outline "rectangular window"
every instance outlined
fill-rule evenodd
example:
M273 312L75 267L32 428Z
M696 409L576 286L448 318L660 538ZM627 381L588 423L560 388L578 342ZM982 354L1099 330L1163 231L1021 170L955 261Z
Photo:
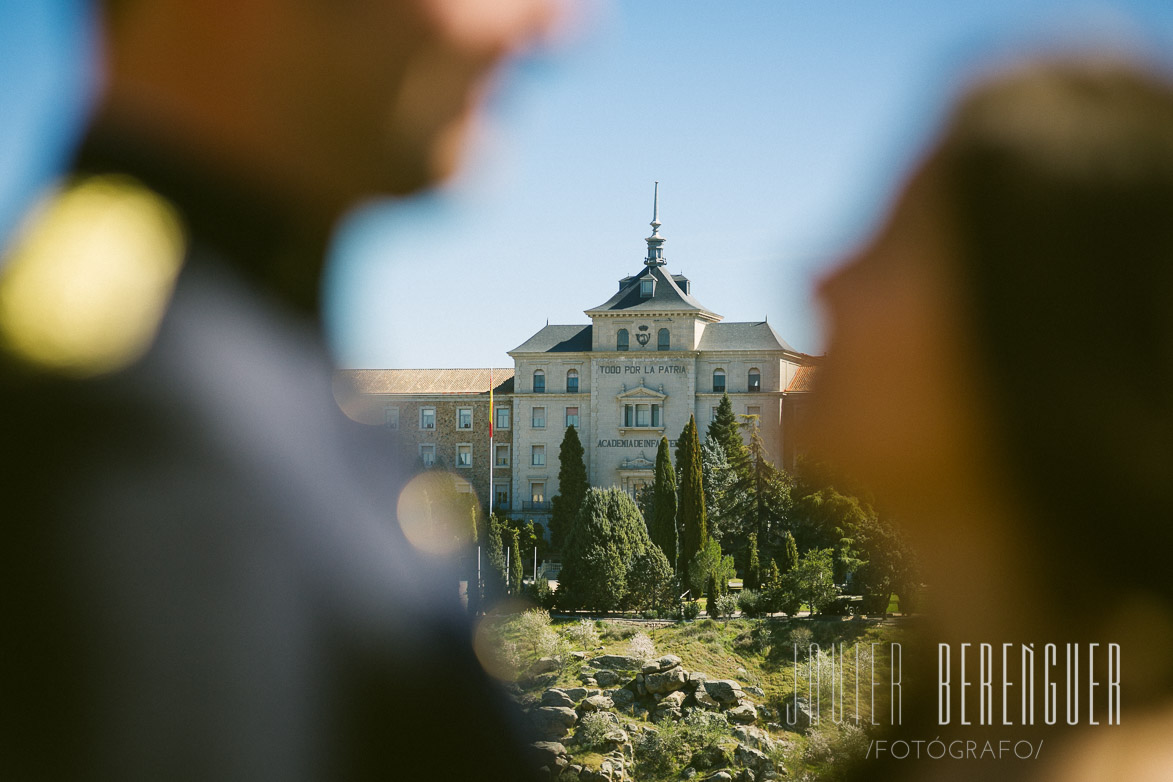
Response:
M624 406L624 427L632 427L634 424L634 414L633 405L628 404Z
M399 407L385 407L385 427L392 430L398 430L399 426Z
M636 427L646 427L650 426L650 412L649 405L643 404L636 404Z
M544 482L532 482L530 486L531 501L536 502L544 502L544 498L545 486Z
M576 374L572 374L567 376L567 393L579 393L579 376Z
M533 389L534 393L544 393L545 389L545 375L539 372L535 372L533 379Z
M510 487L508 483L497 483L495 486L495 509L504 510L509 510L510 494Z
M462 468L468 468L472 466L472 444L458 444L456 447L456 466Z
M722 374L715 374L713 378L713 393L723 393L726 389L725 376Z
M436 427L436 409L433 407L420 407L420 430L434 430Z
M545 428L546 424L546 407L534 407L532 413L532 428Z
M572 426L579 427L579 407L566 407L566 427Z
M657 427L661 426L661 406L658 404L653 404L651 409L652 419L651 427Z
M436 446L433 444L421 444L419 447L419 453L421 461L425 467L432 467L435 463L435 452Z
M545 445L531 445L531 464L534 466L545 466Z
M761 412L761 406L747 406L746 411L746 415L751 416L756 416L760 418Z
M510 467L510 445L507 444L503 445L495 445L495 466L500 467Z
M473 415L473 408L458 408L457 413L457 428L465 430L472 429Z
M511 408L507 407L497 407L495 410L495 416L496 420L495 427L497 429L510 429L511 413Z

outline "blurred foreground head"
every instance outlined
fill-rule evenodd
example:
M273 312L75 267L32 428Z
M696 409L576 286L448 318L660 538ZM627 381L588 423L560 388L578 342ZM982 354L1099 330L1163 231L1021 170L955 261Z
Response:
M846 470L875 488L881 501L913 525L942 579L970 557L993 578L1013 578L1015 561L980 561L984 552L1001 556L1015 548L1031 572L1074 605L1108 586L1170 600L1173 586L1164 574L1173 521L1173 86L1166 75L1120 61L1066 61L1033 63L996 74L969 91L956 107L937 143L910 179L876 239L824 283L822 290L832 332L822 392L821 430L829 453Z
M359 198L375 195L408 193L445 176L455 167L476 101L494 64L532 39L550 20L547 0L104 0L108 70L104 111L123 123L183 143L209 157L214 165L260 184L281 188L306 211L335 215Z

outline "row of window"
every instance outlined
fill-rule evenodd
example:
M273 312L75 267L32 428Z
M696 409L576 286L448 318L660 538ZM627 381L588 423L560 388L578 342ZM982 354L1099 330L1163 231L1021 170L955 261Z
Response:
M722 393L726 391L726 372L722 369L717 369L713 371L712 388L713 392L718 393ZM761 390L761 377L760 372L757 368L753 368L748 371L747 386L749 392L757 392Z
M624 409L624 427L650 427L654 428L662 426L661 405L657 404L625 404Z
M579 375L578 371L574 369L569 369L566 374L566 393L579 393ZM539 369L534 371L532 387L534 393L545 393L546 389L546 379L545 372Z
M419 412L419 430L436 430L436 407L420 407ZM461 430L471 430L473 426L473 407L457 408L456 417L456 429ZM511 427L511 407L498 407L494 409L495 417L495 429L506 430ZM385 412L385 424L390 429L399 429L399 407L386 407ZM546 428L546 407L533 407L531 423L534 428ZM579 426L579 407L565 407L565 426Z
M495 485L495 508L508 508L510 501L510 484L506 483L499 483ZM538 504L545 503L545 481L534 481L529 483L529 495L533 503Z
M726 372L720 368L713 371L712 390L716 393L722 393L726 391ZM748 371L747 384L748 392L757 392L761 390L761 378L760 369L753 368ZM534 371L532 388L534 393L545 393L546 389L545 371L539 369ZM577 370L570 369L567 374L566 389L568 393L577 393L579 389L579 379ZM620 329L618 350L628 350L627 329ZM667 343L667 329L661 329L661 350L668 350Z
M471 468L473 461L473 445L469 443L456 444L456 453L455 464L456 468ZM510 450L510 444L497 444L494 448L494 466L506 468L511 467ZM420 458L424 465L428 467L433 466L436 461L436 443L426 443L418 445ZM546 446L542 444L531 445L530 462L531 466L546 466Z
M671 341L669 329L665 328L658 329L657 340L657 350L662 351L667 351L671 349ZM617 331L616 344L616 350L621 351L628 351L630 348L630 340L629 331L624 328Z

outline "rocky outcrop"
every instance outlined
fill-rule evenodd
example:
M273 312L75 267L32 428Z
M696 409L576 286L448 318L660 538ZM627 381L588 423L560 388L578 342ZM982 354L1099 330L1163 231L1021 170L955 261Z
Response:
M644 685L647 691L652 694L663 694L682 689L687 681L687 675L683 669L678 666L669 670L644 675Z
M577 721L578 715L573 708L563 707L542 706L532 710L529 715L540 739L548 741L556 741L566 736Z
M614 655L602 655L592 659L590 662L592 666L602 669L603 668L615 671L640 671L644 664L643 660L632 656Z

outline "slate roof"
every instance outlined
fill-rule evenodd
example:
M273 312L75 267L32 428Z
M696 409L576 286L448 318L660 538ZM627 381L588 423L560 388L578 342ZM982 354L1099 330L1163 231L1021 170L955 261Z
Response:
M812 390L812 386L816 375L816 366L801 366L784 391L788 393L803 392L808 392Z
M546 325L521 345L508 352L510 353L542 353L587 352L592 351L592 325Z
M489 368L472 369L365 369L339 370L336 374L337 379L348 384L351 390L361 394L489 394ZM492 373L495 394L506 394L514 392L514 368L493 368Z
M669 274L663 266L648 266L639 273L623 279L623 287L603 304L585 311L588 315L601 312L680 311L691 311L703 313L714 318L720 318L689 294L683 291L676 278L682 276ZM650 273L656 280L653 296L647 298L641 298L639 280Z
M706 351L729 350L783 350L795 352L793 348L781 338L767 322L727 322L706 324L697 350Z

